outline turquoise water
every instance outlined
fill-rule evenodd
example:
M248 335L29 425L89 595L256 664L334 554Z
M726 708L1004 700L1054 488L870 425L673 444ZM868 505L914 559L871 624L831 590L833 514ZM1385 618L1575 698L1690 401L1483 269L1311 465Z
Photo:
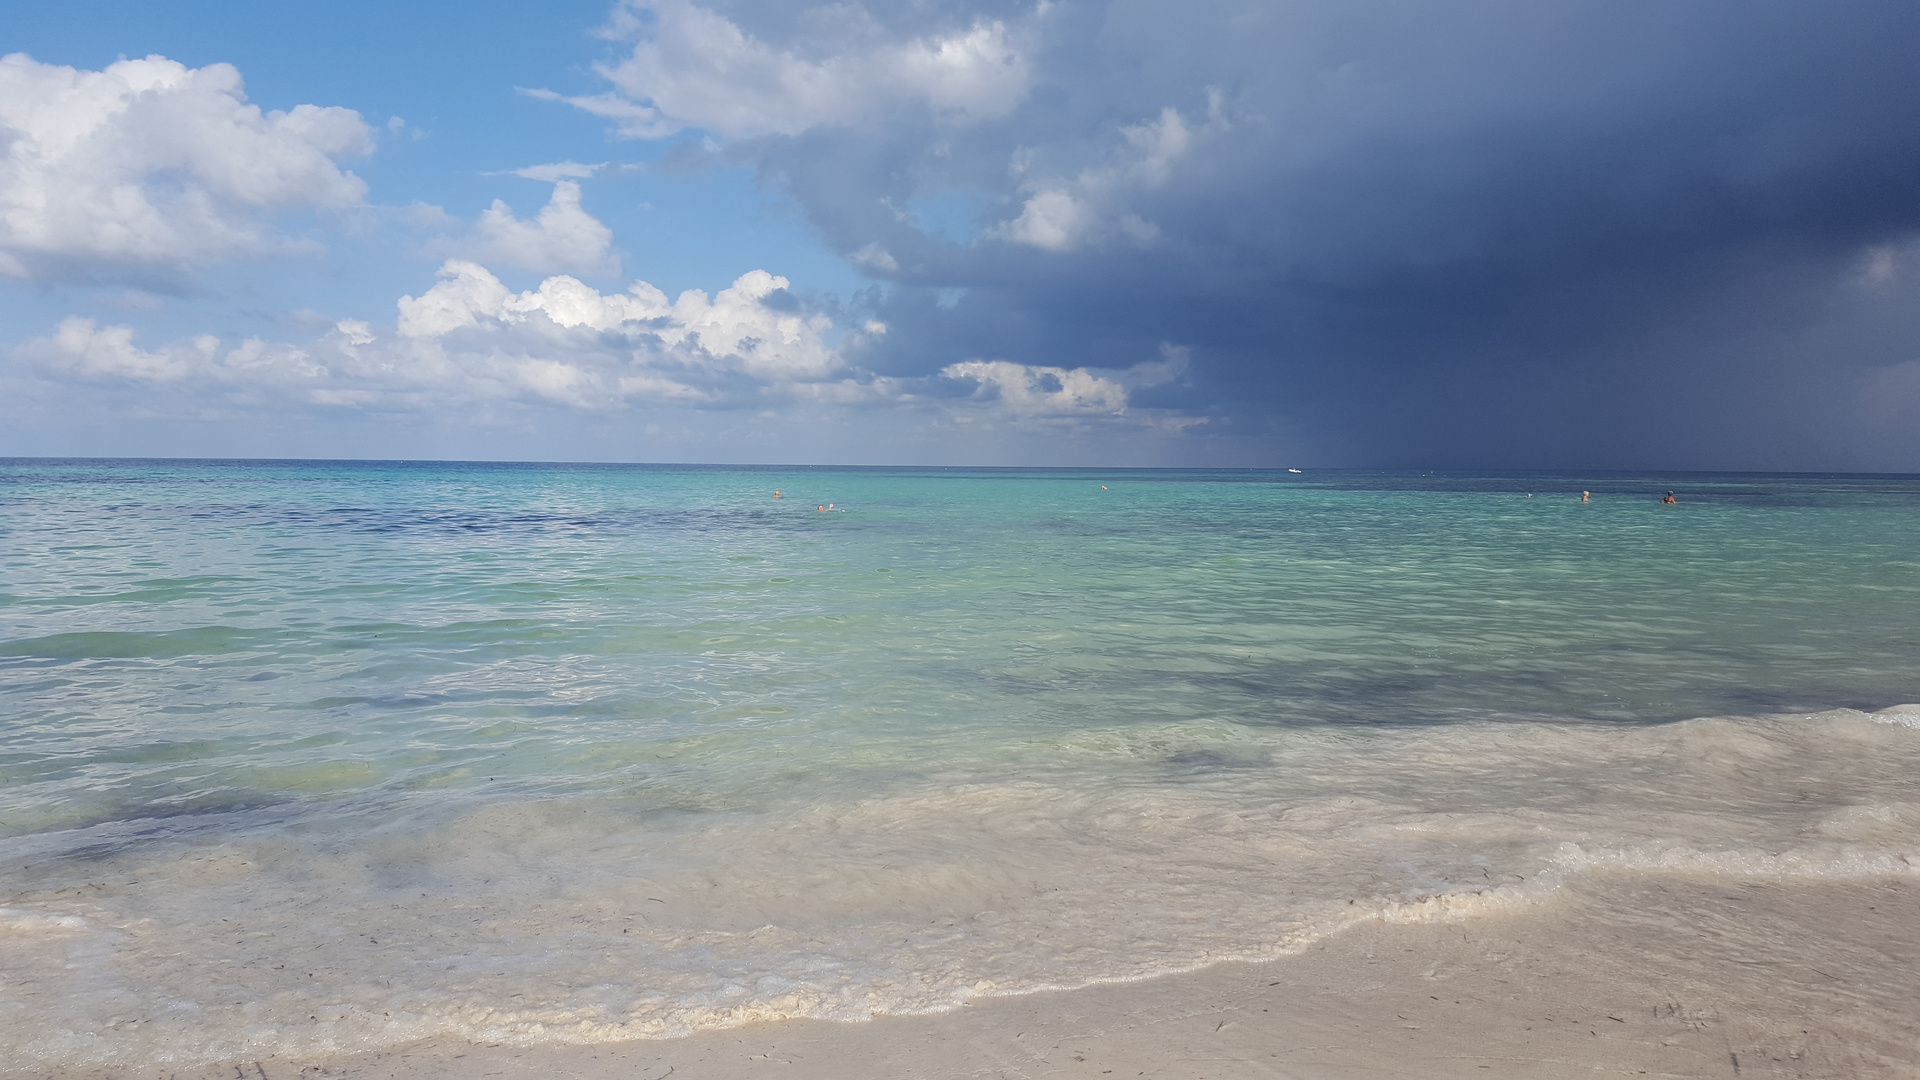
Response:
M444 1033L528 1041L666 1035L768 1015L861 1016L1275 953L1355 898L1386 904L1665 848L1776 857L1806 831L1750 791L1799 791L1799 814L1907 804L1872 787L1913 749L1914 726L1855 714L1920 699L1920 478L820 469L367 463L10 461L0 463L0 924L14 943L0 1017L27 1059L54 1066L206 1061L262 1047L327 1054ZM1705 738L1720 762L1755 740L1824 757L1775 776L1765 753L1716 781L1661 757ZM1803 857L1883 872L1910 838L1883 848ZM1714 823L1669 836L1640 814L1679 809ZM160 948L184 934L219 937L198 951Z

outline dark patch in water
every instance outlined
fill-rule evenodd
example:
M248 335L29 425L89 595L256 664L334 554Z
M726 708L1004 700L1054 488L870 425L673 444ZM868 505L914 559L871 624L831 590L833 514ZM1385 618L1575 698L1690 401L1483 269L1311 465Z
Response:
M1172 754L1163 759L1163 764L1180 771L1197 774L1258 769L1270 766L1270 759L1234 755L1213 750L1191 749Z
M272 646L282 637L280 632L268 630L251 630L225 626L208 626L173 631L143 632L110 631L67 633L0 643L0 656L63 660L148 658L157 659L196 655L210 655L246 651Z

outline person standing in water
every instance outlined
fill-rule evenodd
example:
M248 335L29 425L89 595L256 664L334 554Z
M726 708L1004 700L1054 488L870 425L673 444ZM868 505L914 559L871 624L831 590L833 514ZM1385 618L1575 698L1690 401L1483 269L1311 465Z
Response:
M1580 501L1584 503L1589 501L1590 492L1583 489Z
M1669 490L1660 501L1664 504L1673 504L1677 502L1673 491Z

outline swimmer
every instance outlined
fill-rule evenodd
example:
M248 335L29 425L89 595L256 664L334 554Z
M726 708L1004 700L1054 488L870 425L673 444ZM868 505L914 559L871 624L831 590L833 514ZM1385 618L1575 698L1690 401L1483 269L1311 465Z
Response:
M782 493L777 489L773 493L773 498L778 499L782 497Z
M1673 504L1677 502L1673 492L1669 490L1662 499L1661 502L1664 504Z
M817 505L816 510L819 512L825 512L826 507L822 505Z
M1109 489L1106 485L1102 485L1102 490L1104 491Z
M1584 503L1589 501L1590 492L1583 490L1580 501Z

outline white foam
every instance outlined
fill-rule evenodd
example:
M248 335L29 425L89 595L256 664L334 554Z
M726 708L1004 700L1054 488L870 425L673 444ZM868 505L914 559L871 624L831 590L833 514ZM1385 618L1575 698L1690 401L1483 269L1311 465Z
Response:
M842 1020L952 1008L973 997L1076 987L1284 955L1363 922L1416 923L1494 919L1577 892L1586 873L1844 880L1915 873L1920 863L1920 809L1908 798L1920 761L1914 724L1840 710L1815 716L1709 719L1646 728L1508 721L1332 735L1195 724L1077 734L1033 773L980 772L761 812L638 815L615 797L486 802L364 819L318 819L211 836L186 830L112 854L60 861L36 838L37 890L0 908L0 979L36 981L36 994L0 999L0 1053L37 1067L184 1067L270 1053L311 1058L445 1036L523 1045L665 1037L761 1020L804 1016Z
M1853 845L1837 845L1797 848L1775 851L1752 848L1702 850L1676 841L1668 845L1644 845L1630 848L1596 849L1570 843L1563 844L1554 861L1568 873L1598 869L1740 878L1790 878L1844 880L1920 874L1920 848L1905 850L1885 850Z
M86 919L71 915L51 915L10 908L0 908L0 934L31 935L82 931L87 927Z
M1876 722L1897 725L1920 730L1920 704L1900 704L1868 715L1870 719Z

